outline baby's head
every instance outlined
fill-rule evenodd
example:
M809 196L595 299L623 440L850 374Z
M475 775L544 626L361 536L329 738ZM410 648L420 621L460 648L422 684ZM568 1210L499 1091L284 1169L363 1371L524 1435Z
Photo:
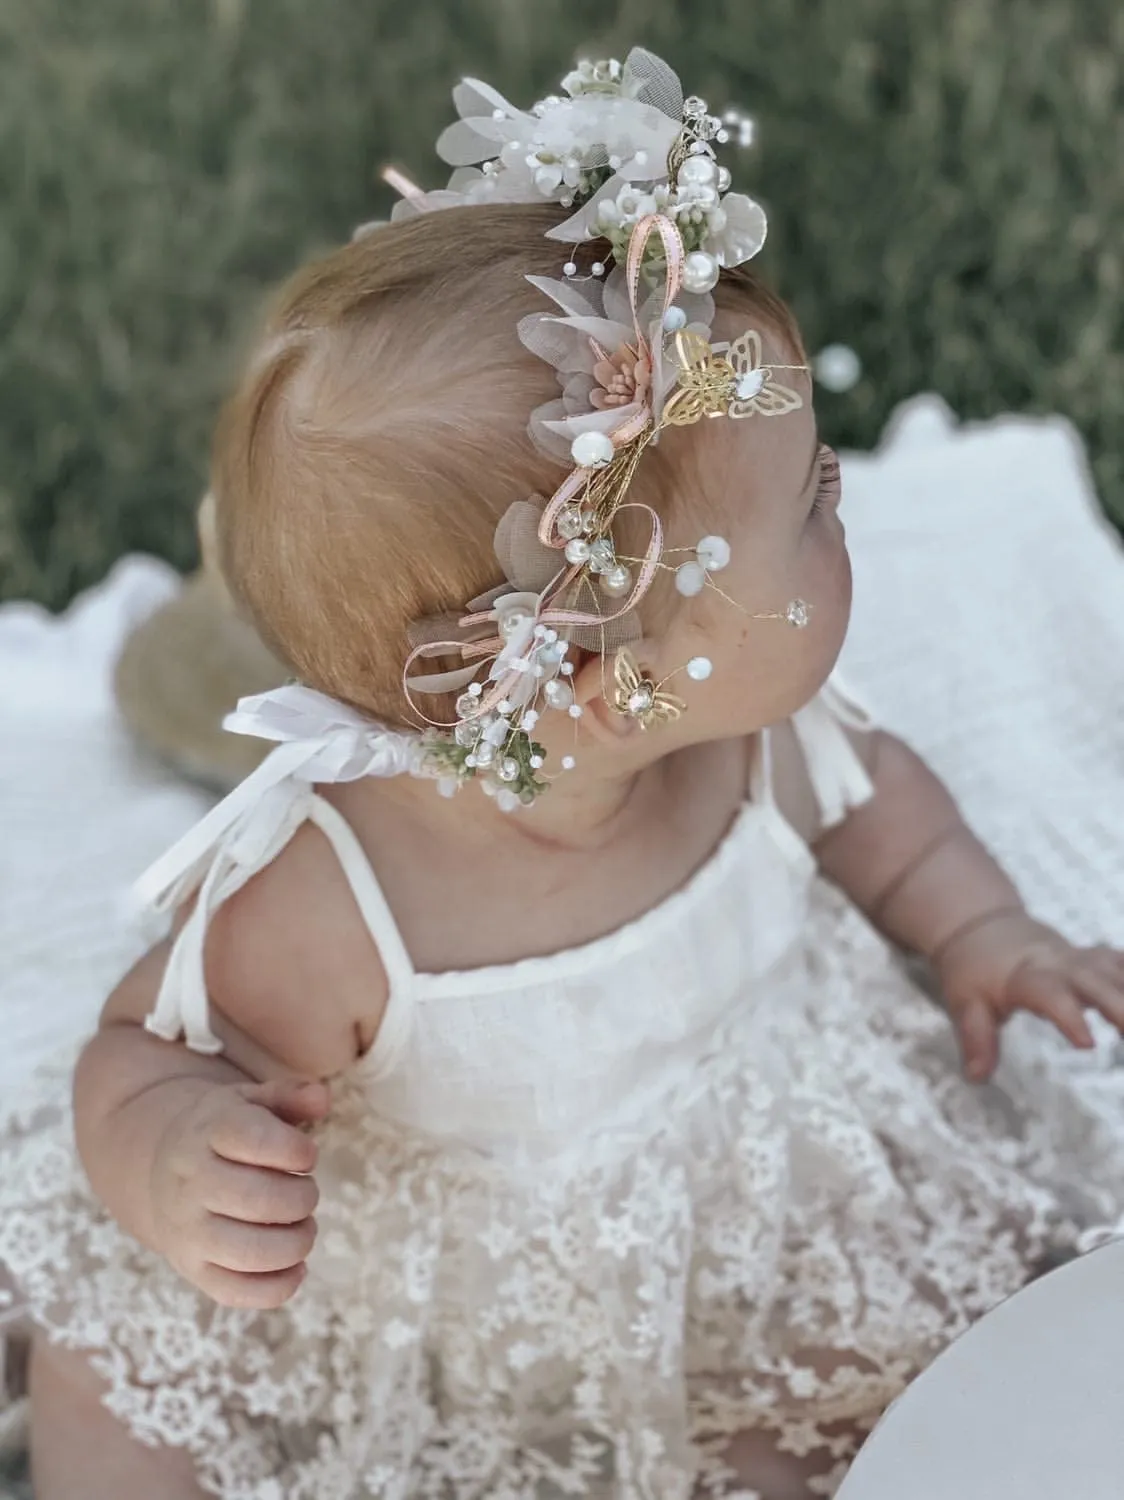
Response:
M527 431L531 412L559 395L557 372L519 341L519 320L544 311L544 298L526 277L558 277L560 248L544 236L559 218L553 206L521 205L455 207L379 228L300 273L282 294L257 351L220 424L215 463L221 554L227 579L264 638L301 681L391 725L418 725L402 682L416 621L464 612L467 603L503 581L494 543L497 525L514 502L553 493L566 471L538 449ZM832 458L818 453L807 372L795 369L783 377L802 397L801 407L780 417L709 421L665 429L641 456L627 493L628 506L651 506L664 528L665 570L638 607L643 636L634 653L657 682L701 655L714 665L706 683L679 676L671 689L689 703L680 733L694 740L748 732L793 710L814 693L836 657L848 615L849 581ZM767 364L802 365L799 336L789 311L747 271L724 274L715 291L715 340L758 329ZM704 535L726 538L732 561L700 596L684 599L671 585L672 570ZM577 701L592 703L613 667L575 649ZM629 509L614 524L620 554L639 556L646 543L642 511ZM811 605L810 627L800 632L749 615L781 613L795 597ZM442 719L449 699L425 699L424 714Z

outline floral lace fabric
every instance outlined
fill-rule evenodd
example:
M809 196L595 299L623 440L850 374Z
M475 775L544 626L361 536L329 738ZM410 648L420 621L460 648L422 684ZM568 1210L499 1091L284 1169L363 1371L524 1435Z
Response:
M1027 1279L1043 1256L1071 1245L1078 1227L1117 1216L1124 1191L1123 1084L1118 1073L1087 1074L1080 1096L1038 1030L1012 1028L999 1084L972 1090L959 1081L948 1023L839 894L815 882L805 934L711 1029L693 1064L665 1077L643 1111L587 1133L577 1151L506 1160L387 1118L362 1070L341 1085L338 1107L321 1133L321 1233L304 1287L288 1307L265 1316L216 1308L120 1232L94 1202L75 1158L67 1113L68 1059L42 1074L0 1128L0 1254L31 1313L68 1347L89 1351L113 1410L140 1440L189 1448L206 1490L231 1500L539 1500L560 1496L645 1500L757 1495L755 1467L740 1460L737 1434L756 1433L811 1474L809 1494L830 1494L863 1432L908 1380L972 1320Z

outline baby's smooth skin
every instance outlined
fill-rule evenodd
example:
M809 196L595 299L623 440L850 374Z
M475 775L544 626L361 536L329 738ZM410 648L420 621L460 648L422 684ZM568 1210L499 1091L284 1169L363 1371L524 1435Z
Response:
M504 818L470 790L449 803L423 781L370 779L322 789L352 825L390 901L416 969L427 972L508 962L590 941L643 913L682 885L718 844L744 799L756 732L784 720L814 696L834 665L847 628L851 586L834 456L818 445L807 377L801 375L804 409L782 419L708 423L696 460L700 516L729 539L733 558L720 583L739 609L710 592L668 608L666 626L636 650L656 680L703 653L714 663L709 681L690 685L689 710L677 723L647 734L605 705L602 660L585 658L572 681L584 714L577 729L563 715L546 716L539 730L552 760L574 752L578 765L525 815ZM147 1034L140 1024L153 1005L168 946L155 947L116 988L77 1070L75 1093L79 1149L96 1193L127 1230L218 1303L247 1308L276 1308L297 1292L315 1235L316 1149L305 1128L330 1111L330 1080L350 1068L376 1038L388 992L382 965L336 861L318 830L306 824L283 853L215 916L207 945L207 984L226 1055L206 1058ZM1077 1048L1093 1045L1083 1010L1091 1006L1124 1029L1124 956L1104 948L1080 950L1029 917L1014 887L966 827L946 789L906 745L879 731L858 743L876 790L873 799L818 841L814 800L788 730L774 734L778 798L785 815L814 846L822 870L896 943L931 960L972 1080L985 1080L996 1065L1001 1024L1019 1008L1049 1019ZM39 1500L112 1500L139 1494L182 1500L201 1495L183 1453L142 1449L98 1403L98 1385L79 1356L38 1345L33 1362L33 1450ZM809 1493L800 1460L767 1453L753 1471L768 1500L798 1500ZM800 597L814 606L807 630L750 619ZM774 347L771 359L792 363L792 352Z

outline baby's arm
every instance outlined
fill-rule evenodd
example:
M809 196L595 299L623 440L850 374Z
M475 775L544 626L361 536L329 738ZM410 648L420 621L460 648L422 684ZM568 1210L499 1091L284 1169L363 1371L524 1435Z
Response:
M874 797L815 843L822 871L838 884L891 940L931 961L958 1030L969 1076L980 1080L990 1075L998 1059L998 1027L1016 1009L1027 1009L1053 1022L1076 1047L1093 1046L1083 1007L1094 1006L1118 1026L1124 1026L1124 958L1106 948L1077 949L1029 916L1015 886L966 825L948 791L917 755L892 735L876 731L857 740L875 789Z
M297 1289L314 1232L316 1146L299 1127L324 1117L329 1107L329 1091L319 1080L342 1072L367 1047L376 1032L386 985L377 956L345 884L320 835L310 828L299 833L285 854L228 903L212 922L205 959L213 1025L225 1044L223 1057L203 1056L153 1037L141 1025L154 1004L170 945L162 943L138 963L107 1002L98 1033L83 1052L75 1078L75 1115L79 1149L94 1190L120 1225L216 1300L239 1306L276 1307Z

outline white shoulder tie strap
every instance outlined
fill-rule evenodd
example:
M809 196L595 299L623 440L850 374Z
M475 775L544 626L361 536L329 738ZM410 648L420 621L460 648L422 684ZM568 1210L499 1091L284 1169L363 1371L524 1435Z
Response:
M869 734L876 726L871 716L834 673L815 698L792 717L791 723L804 755L808 774L821 812L822 828L826 830L842 822L849 812L870 799L874 792L873 784L845 729Z
M392 732L330 698L306 688L291 686L243 700L223 724L226 729L281 742L262 764L139 878L131 893L134 905L161 913L174 909L198 891L196 905L173 944L155 1008L145 1023L148 1030L169 1041L183 1038L192 1050L214 1054L223 1048L211 1028L204 972L204 949L208 922L219 906L280 853L302 822L313 815L313 784L418 772L421 752L419 736Z

